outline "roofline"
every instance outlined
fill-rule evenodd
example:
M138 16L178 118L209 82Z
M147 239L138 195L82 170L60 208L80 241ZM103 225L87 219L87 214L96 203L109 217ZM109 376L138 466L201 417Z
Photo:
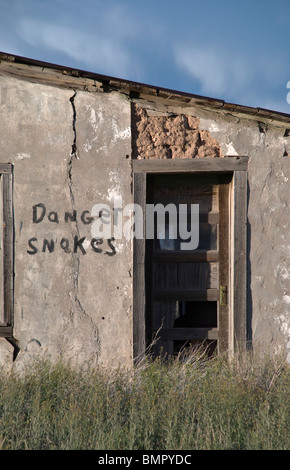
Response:
M25 57L0 51L0 61L6 61L20 64L36 66L42 68L54 69L61 71L65 71L77 77L82 77L102 82L110 86L110 82L114 82L115 87L118 83L120 87L125 83L132 88L145 88L152 91L153 94L157 95L161 92L178 97L185 97L190 99L194 99L215 105L215 107L227 110L254 115L260 115L265 118L285 121L290 120L290 114L282 112L259 107L253 107L227 102L223 100L211 97L199 95L187 92L183 92L179 90L175 90L134 81L101 74L58 64L51 63L35 59Z

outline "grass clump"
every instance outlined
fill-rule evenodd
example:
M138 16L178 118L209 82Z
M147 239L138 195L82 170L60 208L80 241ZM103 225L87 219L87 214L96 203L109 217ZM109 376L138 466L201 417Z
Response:
M99 450L205 450L218 449L289 450L289 385L290 373L289 366L277 357L258 359L250 355L229 360L218 356L209 360L195 351L186 358L166 361L145 359L140 365L129 371L121 368L113 371L103 370L77 370L61 363L53 364L47 361L41 361L27 368L24 374L0 374L0 448L12 450L28 449L35 450Z

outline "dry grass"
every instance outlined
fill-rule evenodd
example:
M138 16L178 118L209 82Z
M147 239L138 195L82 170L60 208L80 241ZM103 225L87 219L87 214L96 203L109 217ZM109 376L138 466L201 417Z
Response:
M276 356L258 359L249 354L233 358L230 362L224 357L216 357L210 360L200 351L192 351L175 360L167 361L145 359L132 371L119 369L114 371L96 370L77 371L60 363L40 362L28 367L24 375L0 373L0 449L82 449L125 450L242 449L289 450L289 365Z

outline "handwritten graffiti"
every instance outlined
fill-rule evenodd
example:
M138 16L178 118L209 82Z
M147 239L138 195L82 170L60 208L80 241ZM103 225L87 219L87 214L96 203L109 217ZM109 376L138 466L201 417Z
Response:
M88 246L95 253L102 253L109 256L113 256L117 253L113 243L115 239L114 237L107 239L100 237L93 238L90 240L85 237L75 235L71 240L65 237L61 238L59 242L55 239L49 239L45 238L40 241L37 237L33 237L28 240L28 246L27 253L30 255L34 255L40 252L54 253L57 244L64 253L71 254L69 253L75 254L80 253L84 255L87 253ZM42 203L37 203L32 208L32 220L33 224L38 224L44 221L46 215L47 213L47 220L52 223L59 224L60 220L59 214L55 211L47 212L46 206ZM85 225L91 224L96 218L91 216L88 210L81 211L80 218L81 222ZM64 223L77 222L77 211L73 210L72 212L64 212ZM99 214L100 218L103 214Z
M47 211L46 206L42 203L38 203L33 206L32 211L32 215L33 213L32 219L33 223L37 224L43 221ZM91 212L87 210L83 210L81 214L80 218L83 224L88 225L94 221L94 217L88 216ZM73 210L72 212L64 212L64 223L73 222L77 222L77 211ZM59 224L60 219L58 213L55 211L50 211L47 216L48 221Z
M82 237L75 236L71 244L68 238L62 238L59 243L59 245L65 253L76 253L80 252L84 255L88 252L84 246L84 244L88 238ZM37 244L39 240L35 237L33 237L28 240L28 245L30 249L26 251L29 255L33 255L39 252L39 251L53 253L57 244L57 241L52 239L44 239L41 247ZM90 242L90 246L95 253L103 253L107 255L112 256L116 254L116 250L113 244L114 239L105 240L110 251L99 247L104 243L104 240L100 238L100 239L93 238Z

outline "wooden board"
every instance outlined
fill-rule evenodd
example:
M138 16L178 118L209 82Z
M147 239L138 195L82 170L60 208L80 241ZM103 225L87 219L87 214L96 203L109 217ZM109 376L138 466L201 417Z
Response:
M3 201L3 255L3 298L4 307L3 318L4 322L8 325L13 325L13 303L14 281L14 261L13 256L14 234L13 211L13 202L12 197L13 185L12 174L5 173L2 175Z
M145 352L146 345L145 332L145 321L146 323L145 314L145 245L144 240L134 238L133 245L133 353L136 360L140 359ZM146 200L146 175L141 173L134 173L134 199L135 203L140 205L143 208L145 208ZM144 209L142 214L145 214Z
M244 350L246 347L246 341L247 337L246 330L247 292L247 172L234 173L234 206L233 210L234 214L233 229L234 234L233 245L233 279L233 305L234 315L233 334L234 346L236 350Z
M159 300L176 300L199 301L203 300L210 301L218 301L219 297L219 289L190 290L179 289L173 290L165 289L163 290L159 289L154 291L154 299Z
M219 205L221 209L220 213L219 234L219 277L220 295L218 307L219 342L218 347L220 353L227 351L229 347L229 294L230 290L229 279L229 255L230 251L229 240L229 228L230 224L229 213L229 184L220 184L219 189ZM222 297L220 296L222 291Z
M178 289L189 290L196 289L198 290L214 288L218 288L218 274L217 263L210 263L202 262L198 263L190 262L184 262L168 263L164 262L158 263L156 262L154 266L154 289Z
M13 337L13 328L12 326L8 326L0 325L0 337L3 338L8 338Z
M195 262L217 262L219 259L219 252L215 250L201 251L197 250L191 251L187 251L180 251L154 252L154 260L158 261L175 262L179 262L177 261L184 262L188 261Z
M163 341L173 340L186 340L205 339L218 340L218 328L163 328L158 334Z
M135 172L158 173L179 172L183 173L194 172L224 172L243 171L247 170L248 161L248 157L226 157L222 158L211 158L197 159L151 160L133 160L133 168Z

